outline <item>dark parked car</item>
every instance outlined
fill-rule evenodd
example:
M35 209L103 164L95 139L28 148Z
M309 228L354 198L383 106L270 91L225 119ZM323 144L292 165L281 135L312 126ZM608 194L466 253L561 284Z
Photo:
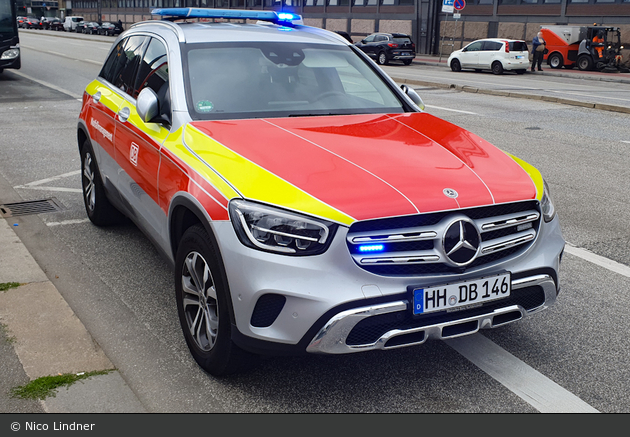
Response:
M109 22L104 22L101 26L98 33L101 35L104 35L115 36L119 34L123 31L122 27L117 24Z
M63 31L63 23L59 18L55 17L45 17L41 22L43 28L48 30Z
M79 22L78 21L74 30L77 33L83 33L83 31L87 23L88 22L82 21Z
M391 61L402 61L404 65L410 65L416 55L415 49L415 45L411 40L409 35L396 33L391 34L387 33L376 33L369 36L357 43L355 45L376 61L379 65L383 65L387 64Z
M22 27L22 23L29 17L21 16L17 16L16 18L18 27Z
M28 17L24 19L24 20L19 26L26 29L41 29L43 28L42 23L37 19L32 17Z
M100 29L100 25L96 22L84 22L82 26L82 28L81 32L85 34L98 34Z

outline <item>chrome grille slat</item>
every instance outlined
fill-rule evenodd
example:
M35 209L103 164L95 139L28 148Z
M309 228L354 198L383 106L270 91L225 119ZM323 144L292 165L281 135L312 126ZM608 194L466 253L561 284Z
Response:
M504 216L491 218L493 219L478 220L477 223L481 232L484 232L502 229L509 227L532 222L540 218L540 214L536 212L527 215L519 214L512 214Z
M444 250L444 237L449 226L455 220L465 219L473 223L479 233L481 239L476 259L465 267L470 268L501 261L504 257L521 253L521 249L529 247L536 238L541 219L538 201L528 201L519 203L424 214L405 218L404 222L390 219L376 220L369 223L359 222L358 232L353 232L353 226L349 231L346 239L351 255L356 263L363 268L374 273L387 275L456 273L461 271L461 266L453 264L448 258ZM360 252L359 246L373 244L382 244L382 250ZM420 226L397 226L387 227L388 223L412 224L416 222Z

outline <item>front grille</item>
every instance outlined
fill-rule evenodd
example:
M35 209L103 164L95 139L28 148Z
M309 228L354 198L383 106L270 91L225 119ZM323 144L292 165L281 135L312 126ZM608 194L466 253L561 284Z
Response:
M471 269L502 261L523 252L535 241L540 225L540 209L538 200L521 202L457 210L358 222L350 227L347 237L347 244L354 261L362 268L372 273L385 276L458 274ZM464 219L472 222L479 233L479 251L474 261L467 263L454 262L448 259L443 243L448 227L457 219ZM360 251L367 246L378 246L375 251L365 252Z
M364 319L353 328L346 340L346 345L353 346L372 344L389 331L396 329L404 330L437 324L472 317L491 312L496 309L518 304L528 311L542 306L546 300L543 288L539 286L532 286L514 290L510 297L488 303L480 307L466 310L451 312L441 311L434 314L429 314L418 317L414 317L410 311L402 311L374 316Z

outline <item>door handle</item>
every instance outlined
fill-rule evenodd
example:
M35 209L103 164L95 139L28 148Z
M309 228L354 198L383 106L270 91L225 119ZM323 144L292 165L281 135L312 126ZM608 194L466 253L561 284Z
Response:
M129 107L124 107L120 109L118 113L119 120L122 122L126 122L130 115L130 111Z
M101 92L99 91L97 91L92 97L94 102L97 103L100 101L101 96Z

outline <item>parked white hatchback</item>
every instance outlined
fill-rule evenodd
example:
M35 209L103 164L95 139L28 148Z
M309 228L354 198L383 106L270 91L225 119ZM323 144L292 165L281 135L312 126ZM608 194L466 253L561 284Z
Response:
M449 57L447 62L449 67L455 72L459 72L463 69L473 69L477 71L486 70L490 70L495 74L501 74L505 71L515 71L519 74L524 74L529 65L529 54L526 41L520 40L515 40L495 38L491 38L474 41L460 50L454 51Z

